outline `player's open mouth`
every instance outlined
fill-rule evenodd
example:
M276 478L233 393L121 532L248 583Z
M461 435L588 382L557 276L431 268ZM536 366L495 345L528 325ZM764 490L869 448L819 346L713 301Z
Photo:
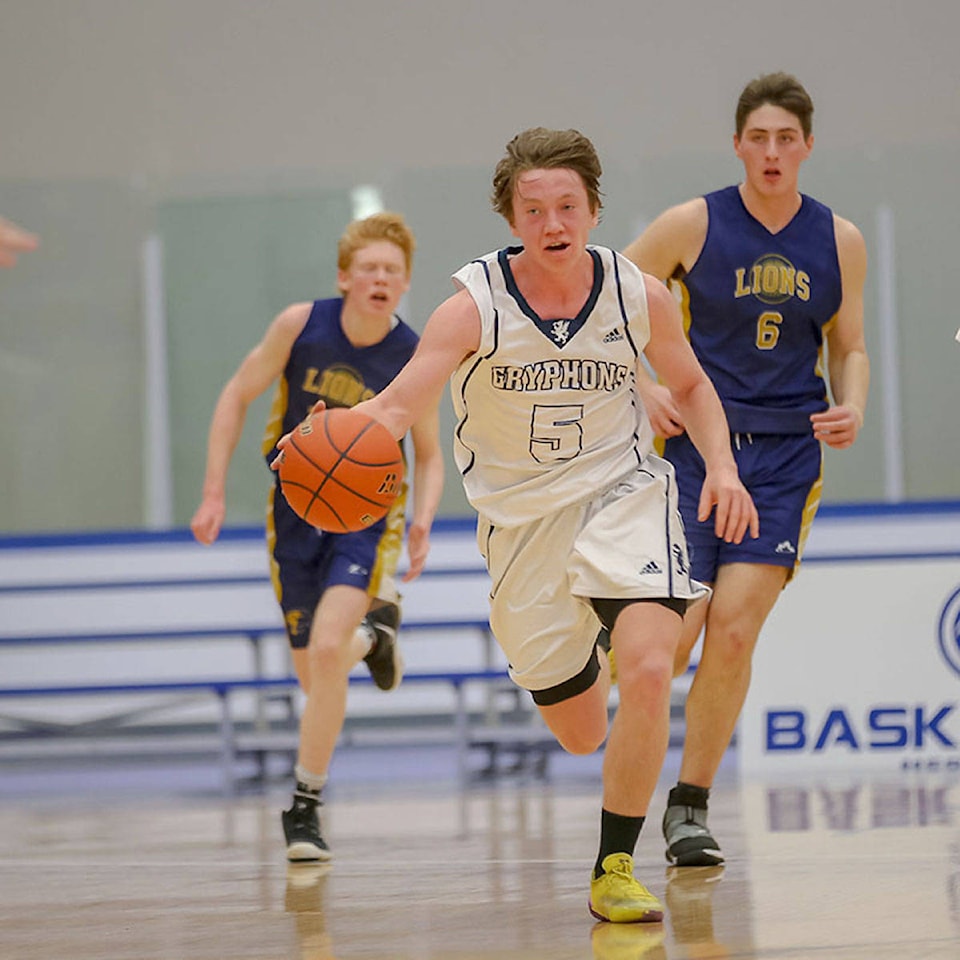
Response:
M570 243L560 242L555 243L546 245L548 250L555 250L559 251L568 249Z

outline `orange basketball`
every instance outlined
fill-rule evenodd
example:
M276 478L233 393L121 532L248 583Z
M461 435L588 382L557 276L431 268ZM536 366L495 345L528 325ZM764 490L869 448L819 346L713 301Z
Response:
M334 408L321 411L298 425L284 449L278 472L282 491L291 508L303 519L313 526L329 532L341 533L361 530L370 526L385 515L400 493L404 472L404 467L400 446L383 425L360 412L346 408Z

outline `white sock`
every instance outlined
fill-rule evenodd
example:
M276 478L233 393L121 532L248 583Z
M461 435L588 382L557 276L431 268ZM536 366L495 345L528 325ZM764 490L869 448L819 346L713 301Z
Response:
M360 655L360 659L368 655L372 650L377 638L376 632L365 619L357 628L354 635L359 646L364 650Z
M302 785L312 792L319 793L327 781L327 775L311 773L298 763L295 768L295 775L298 785Z

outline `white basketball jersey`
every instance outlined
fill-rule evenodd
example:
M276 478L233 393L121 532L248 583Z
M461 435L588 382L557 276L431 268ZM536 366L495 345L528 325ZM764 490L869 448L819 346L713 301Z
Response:
M636 366L649 338L649 323L643 275L631 262L608 248L588 246L594 262L594 284L577 317L541 319L526 302L515 281L509 262L522 248L506 248L469 263L452 276L455 284L471 293L481 317L480 349L461 364L450 381L457 422L454 453L470 503L493 524L508 527L520 525L602 492L636 467L652 449L652 429L635 389Z

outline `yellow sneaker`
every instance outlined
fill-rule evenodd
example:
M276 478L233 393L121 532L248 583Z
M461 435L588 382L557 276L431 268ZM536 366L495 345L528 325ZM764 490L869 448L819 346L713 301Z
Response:
M604 872L600 877L591 880L589 907L591 914L598 919L615 923L658 922L663 919L663 907L659 900L633 876L633 857L624 853L614 853L603 859L601 866Z
M595 925L591 934L593 960L667 960L667 955L663 946L665 934L662 927L654 925L630 924L614 924L602 922Z

